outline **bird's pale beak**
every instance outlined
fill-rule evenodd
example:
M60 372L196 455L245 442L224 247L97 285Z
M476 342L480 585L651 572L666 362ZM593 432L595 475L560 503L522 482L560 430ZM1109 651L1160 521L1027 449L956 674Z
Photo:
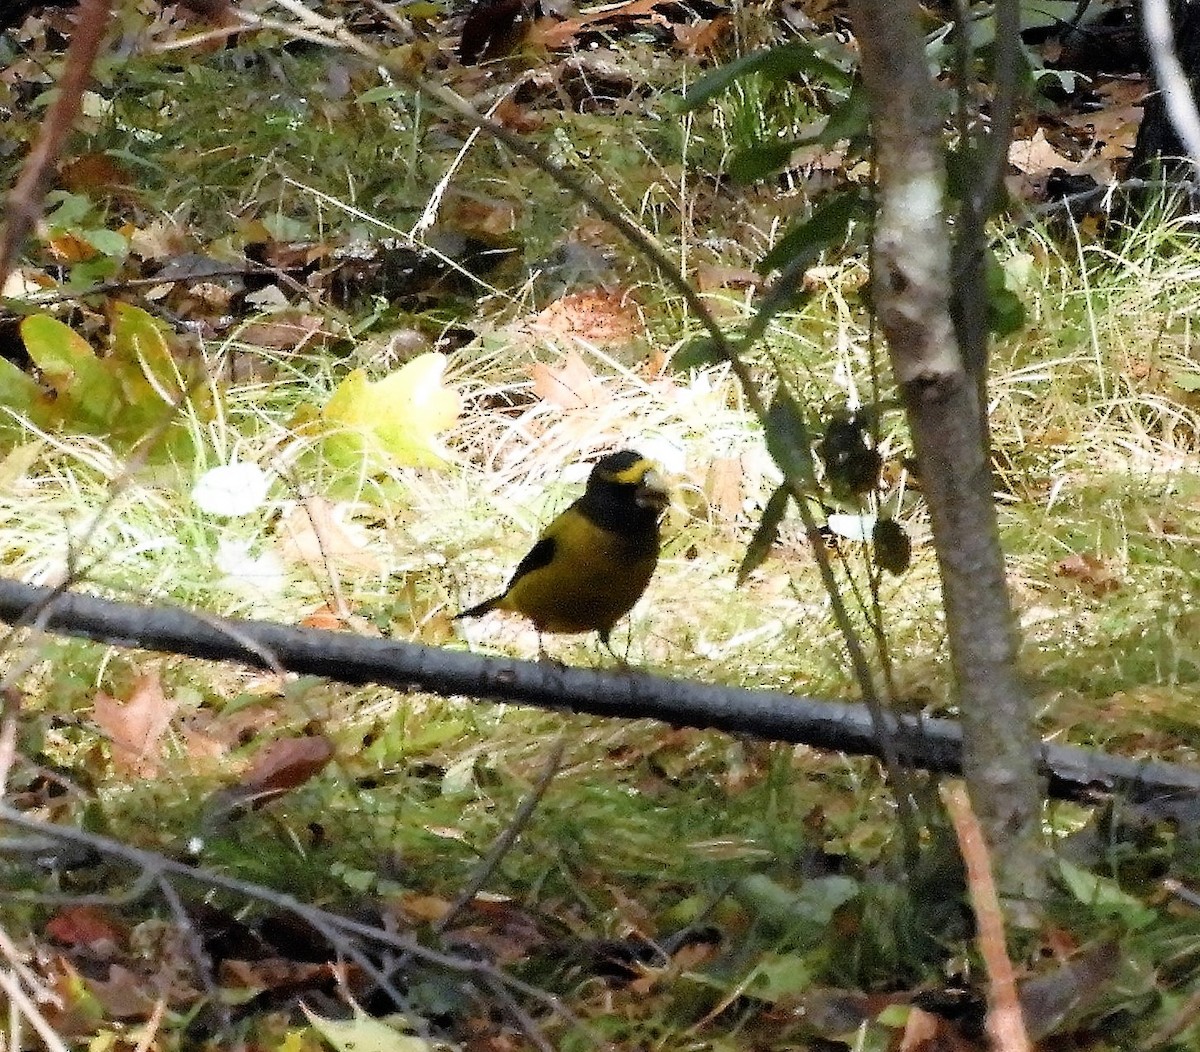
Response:
M666 510L669 503L669 491L661 475L655 470L651 469L644 474L635 494L635 501L639 506L651 508L660 513Z

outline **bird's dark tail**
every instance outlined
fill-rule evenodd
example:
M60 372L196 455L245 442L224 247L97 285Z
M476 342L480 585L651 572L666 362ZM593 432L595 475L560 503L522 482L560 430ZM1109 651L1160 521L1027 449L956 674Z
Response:
M502 597L497 596L476 605L460 612L454 616L453 620L481 616L497 608L498 603Z

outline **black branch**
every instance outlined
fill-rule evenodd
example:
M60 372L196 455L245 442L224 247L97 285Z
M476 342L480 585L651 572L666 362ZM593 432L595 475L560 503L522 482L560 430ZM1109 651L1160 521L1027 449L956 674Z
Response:
M112 601L72 591L60 591L0 579L0 620L13 625L35 624L44 630L119 646L315 675L353 685L375 684L406 692L418 691L577 712L610 718L653 719L672 725L716 730L878 758L883 752L865 705L673 679L625 669L609 671L567 667L267 622L220 618L167 607ZM1093 801L1101 793L1118 792L1133 802L1192 805L1200 792L1200 770L1171 763L1132 760L1078 747L1042 744L1041 769L1053 797ZM954 720L890 715L887 722L901 757L913 766L936 772L960 774L961 729Z

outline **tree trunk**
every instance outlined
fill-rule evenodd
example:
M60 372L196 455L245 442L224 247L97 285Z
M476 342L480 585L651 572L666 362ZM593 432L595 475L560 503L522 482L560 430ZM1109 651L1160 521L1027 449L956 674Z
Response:
M1187 151L1171 122L1162 92L1157 83L1152 58L1147 47L1145 54L1145 68L1150 74L1155 90L1147 97L1131 163L1131 171L1137 176L1148 177L1155 175L1161 161L1164 173L1175 178L1192 175L1190 163L1176 160L1187 156ZM1182 0L1172 0L1170 6L1177 54L1194 99L1200 86L1200 5Z
M921 486L929 506L942 585L954 675L963 716L964 768L972 803L991 846L1001 890L1015 908L1024 901L1035 908L1044 891L1045 856L1041 839L1036 737L1030 700L1016 672L1017 635L1007 590L987 453L985 420L975 379L964 366L951 316L950 240L946 219L945 168L935 87L928 71L917 0L850 0L849 7L873 123L879 198L872 267L872 297L905 404L914 443Z

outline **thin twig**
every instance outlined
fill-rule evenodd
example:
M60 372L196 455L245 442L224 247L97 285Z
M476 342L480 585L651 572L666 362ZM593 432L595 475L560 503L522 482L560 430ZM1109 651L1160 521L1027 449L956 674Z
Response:
M0 969L0 987L8 997L12 1007L20 1011L23 1016L28 1019L39 1036L51 1052L69 1052L68 1048L35 1004L26 993L12 972Z
M77 116L83 92L92 72L111 14L110 0L82 0L76 15L62 75L57 86L58 91L48 110L37 142L23 165L21 173L7 200L4 229L0 237L0 287L4 286L22 244L42 214L45 193L54 167Z
M536 783L517 808L502 834L498 837L461 892L448 909L433 926L434 931L439 934L445 931L456 918L485 886L500 863L512 848L528 824L561 766L566 744L566 735L564 731L557 739Z
M161 995L155 1003L150 1016L144 1025L143 1032L135 1047L134 1052L149 1052L153 1046L166 1013L166 997Z
M507 989L501 984L489 978L485 984L502 1006L510 1015L527 1039L541 1052L556 1052L555 1048L542 1033L536 1022L521 1006Z
M335 945L341 945L345 953L373 981L393 997L393 989L386 979L352 942L347 943L344 936L349 935L410 955L415 959L460 975L498 982L514 993L533 999L585 1034L598 1045L603 1044L583 1021L551 994L506 974L490 962L465 958L427 948L416 940L315 907L289 894L200 867L192 866L156 853L131 846L113 838L40 820L0 801L0 822L69 843L84 845L106 856L119 859L139 869L168 874L227 891L247 899L261 902L298 917ZM396 1003L403 1005L405 1000L395 992Z
M1195 1024L1200 1013L1200 987L1191 993L1167 1020L1146 1039L1137 1046L1137 1052L1152 1052L1170 1043L1184 1031Z
M218 995L218 990L214 975L212 958L206 950L202 939L196 929L173 884L160 873L157 877L155 883L171 911L177 928L183 938L194 969L212 1003L224 1011L228 1023L228 1005L223 1005Z
M982 830L969 801L965 786L959 784L942 786L942 796L953 825L967 873L967 883L977 927L977 942L989 976L987 1028L994 1052L1032 1052L1032 1045L1025 1027L1013 966L1006 949L1003 915Z

